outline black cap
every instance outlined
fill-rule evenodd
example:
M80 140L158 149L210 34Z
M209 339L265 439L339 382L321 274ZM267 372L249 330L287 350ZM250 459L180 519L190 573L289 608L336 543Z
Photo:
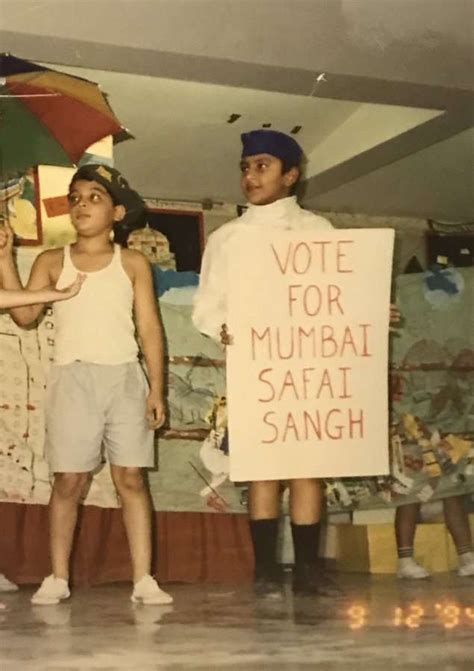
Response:
M123 205L127 213L120 223L128 227L133 226L134 222L142 218L145 210L145 203L136 191L132 190L127 181L117 169L102 164L87 164L80 167L73 176L69 188L71 190L75 182L79 180L95 181L105 188L111 197L115 205Z

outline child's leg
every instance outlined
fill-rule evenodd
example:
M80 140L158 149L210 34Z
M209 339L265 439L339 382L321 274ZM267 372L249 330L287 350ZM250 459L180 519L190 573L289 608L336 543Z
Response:
M78 507L84 488L90 477L90 473L55 473L53 488L49 504L50 542L50 548L53 576L68 581L71 550L77 519Z
M323 488L320 480L312 478L310 479L302 479L290 480L290 510L291 520L294 525L308 525L319 524L321 518L323 497Z
M416 530L417 520L420 508L420 504L412 503L397 507L395 519L395 528L398 556L401 557L408 556L413 556L414 539Z
M290 511L295 560L294 581L294 590L300 591L316 592L318 587L317 564L318 558L320 526L323 498L323 490L321 481L314 479L298 479L290 481Z
M414 540L417 522L420 506L417 502L397 507L395 519L395 528L398 558L397 576L401 578L414 579L423 579L429 576L428 572L414 560Z
M322 508L322 486L320 481L316 479L299 479L290 481L290 513L295 556L295 565L308 564L314 564L318 559L320 524Z
M443 499L444 512L446 524L455 544L459 560L459 575L466 576L474 575L474 555L468 515L465 506L465 501L464 496L454 496Z
M150 574L151 566L151 519L152 509L149 491L145 481L143 469L138 467L127 467L111 465L111 472L112 478L122 503L123 517L132 559L134 588L132 596L132 601L148 604L167 604L173 601L172 597L161 589Z
M255 481L250 483L249 490L249 506L250 528L255 560L255 577L259 579L271 581L275 579L277 566L276 554L278 534L278 522L280 507L280 481Z
M130 548L133 568L133 581L137 582L146 575L150 573L151 567L151 507L150 496L144 478L143 469L135 467L126 467L111 465L111 473L114 484L121 499L124 523Z
M32 597L32 603L40 605L54 605L70 596L68 583L71 551L76 523L79 502L90 476L88 472L72 473L60 473L55 473L53 488L49 504L50 540L50 552L52 568L52 574L44 579L41 586Z
M79 503L92 472L100 463L101 445L103 429L103 417L99 393L96 389L94 373L98 367L79 361L75 361L67 365L53 365L50 370L47 386L45 403L46 435L45 449L51 470L54 474L54 483L49 505L50 533L50 546L53 574L56 578L67 581L69 576L69 563Z

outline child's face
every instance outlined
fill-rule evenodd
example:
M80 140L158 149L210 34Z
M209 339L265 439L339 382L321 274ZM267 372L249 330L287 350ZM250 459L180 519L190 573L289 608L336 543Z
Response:
M241 186L242 192L249 202L254 205L264 205L269 204L286 197L290 195L292 186L294 185L298 177L298 171L295 167L283 174L283 165L281 160L269 154L258 154L243 158L240 163L241 177Z
M79 235L83 237L92 237L99 235L105 231L109 232L116 221L122 219L125 213L123 206L115 206L111 197L107 190L97 182L85 180L77 180L72 186L68 196L70 214L72 222Z

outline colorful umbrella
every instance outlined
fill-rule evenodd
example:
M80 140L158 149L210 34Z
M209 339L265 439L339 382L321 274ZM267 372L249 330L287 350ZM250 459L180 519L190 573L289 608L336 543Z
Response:
M38 164L65 166L75 165L90 145L108 135L113 135L116 142L131 137L117 119L98 85L90 81L53 70L37 64L17 58L9 54L0 54L0 174L11 175Z

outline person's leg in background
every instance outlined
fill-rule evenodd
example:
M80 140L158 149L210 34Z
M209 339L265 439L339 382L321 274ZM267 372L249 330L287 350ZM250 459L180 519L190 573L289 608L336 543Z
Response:
M397 575L399 578L410 579L424 579L429 577L429 572L414 560L414 540L420 508L420 504L416 503L411 503L397 507L395 519L395 528L398 558Z
M279 573L276 554L277 550L280 506L280 482L276 479L266 481L252 481L249 486L249 520L251 537L254 551L255 563L255 585L258 593L269 596L279 594L280 590L278 577Z
M463 576L474 576L474 554L468 514L465 505L466 501L464 496L452 496L443 500L444 513L446 524L454 542L458 556L459 564L458 575Z

